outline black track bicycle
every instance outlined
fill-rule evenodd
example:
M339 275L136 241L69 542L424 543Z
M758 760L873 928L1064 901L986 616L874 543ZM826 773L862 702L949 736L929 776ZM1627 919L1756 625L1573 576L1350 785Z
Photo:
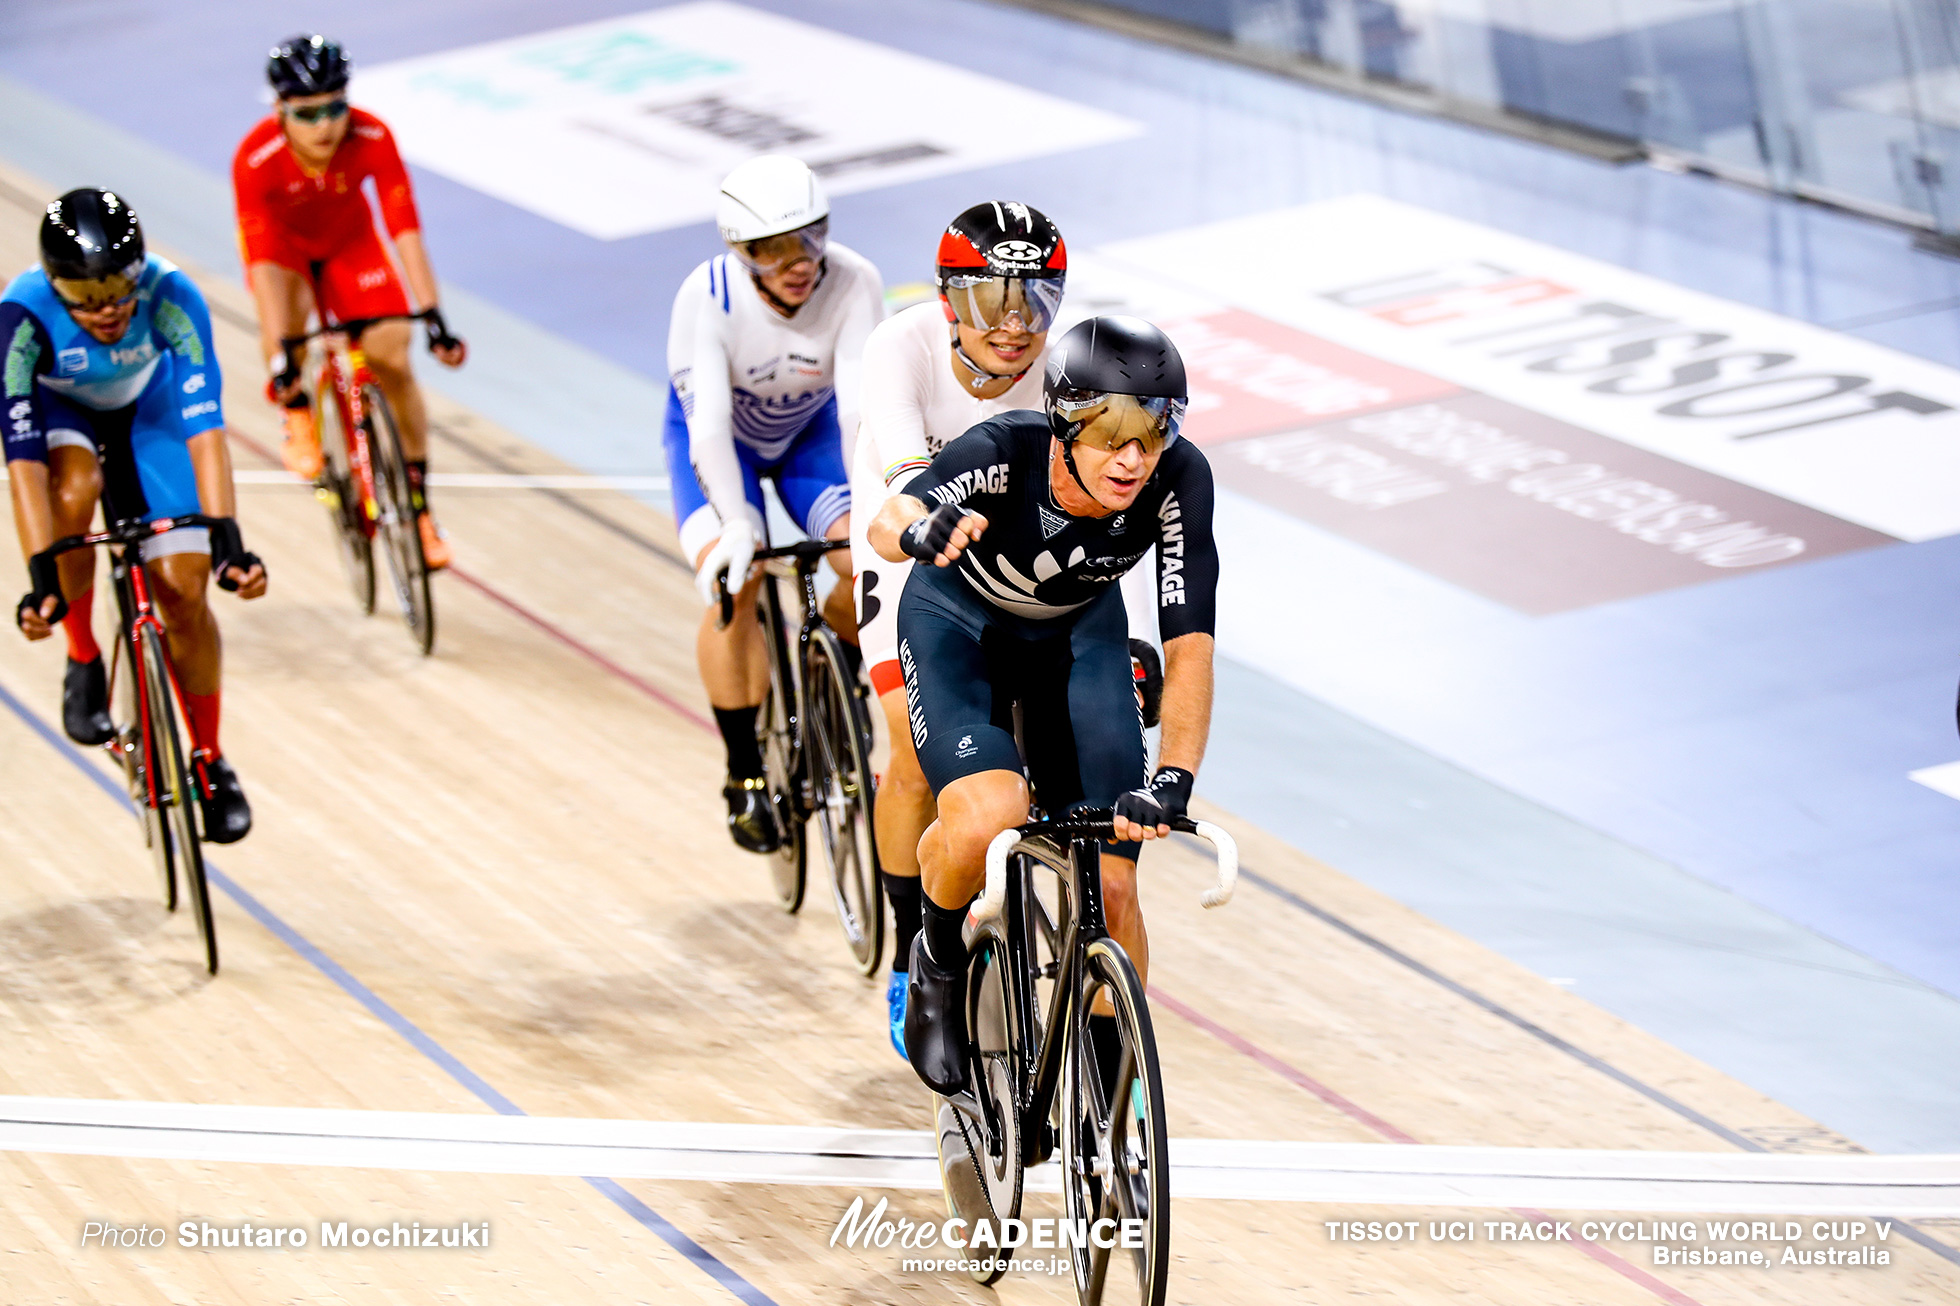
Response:
M118 614L118 634L111 644L109 709L116 733L104 747L117 758L156 867L167 910L178 910L180 880L188 895L210 974L218 972L219 954L198 825L199 799L211 793L200 742L192 736L161 620L152 603L148 573L140 561L141 543L172 529L210 525L210 518L195 514L149 521L118 521L102 532L62 538L29 562L53 575L55 558L78 549L107 546Z
M873 831L874 778L871 767L872 735L868 709L839 637L821 620L814 575L829 552L850 547L847 541L805 540L761 549L753 556L765 573L755 611L769 651L769 687L756 724L769 797L782 839L770 862L777 902L790 914L799 911L805 897L809 826L814 819L840 923L858 969L867 976L878 970L884 943L883 897ZM801 603L800 622L792 628L778 582L794 580ZM734 600L722 586L720 626L734 619Z
M987 887L968 924L969 1089L951 1098L936 1098L939 1158L950 1214L1000 1231L1005 1221L1020 1218L1026 1167L1058 1158L1066 1222L1087 1237L1067 1238L1078 1299L1087 1306L1110 1300L1163 1306L1170 1255L1169 1162L1161 1068L1143 983L1124 949L1107 933L1101 894L1101 842L1113 837L1112 813L1101 808L1033 822L995 837L987 853ZM1200 898L1207 908L1229 902L1237 879L1237 849L1229 833L1209 822L1180 819L1172 827L1210 842L1218 855L1218 879ZM1102 999L1115 1014L1122 1052L1112 1077L1106 1077L1089 1038L1087 1017ZM989 1284L1003 1275L1012 1250L1004 1247L993 1257L972 1260L974 1278ZM1124 1220L1142 1237L1124 1246Z
M431 654L435 638L433 596L396 415L375 379L359 342L366 331L382 322L423 320L423 314L381 316L330 323L313 332L281 340L290 359L315 338L326 342L319 362L306 369L306 385L325 462L315 482L316 494L330 512L356 603L365 616L374 613L376 598L375 545L379 542L398 605L420 653ZM302 378L297 372L277 378L282 387Z

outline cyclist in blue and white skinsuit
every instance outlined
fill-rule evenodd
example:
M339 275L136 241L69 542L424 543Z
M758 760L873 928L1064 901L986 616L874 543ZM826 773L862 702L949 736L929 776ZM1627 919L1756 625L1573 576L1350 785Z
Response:
M668 341L670 386L664 441L682 547L697 568L697 587L707 607L696 643L700 671L727 751L728 778L724 788L730 831L737 845L754 852L773 852L781 837L768 805L754 723L767 684L766 653L756 622L740 620L716 631L717 578L725 575L742 611L750 610L756 592L748 572L764 528L762 479L773 480L786 511L811 538L847 539L850 520L849 475L841 431L855 431L862 346L883 312L882 278L865 258L827 239L828 203L816 178L801 162L786 156L762 156L737 167L722 184L717 223L731 251L697 266L676 295ZM851 646L857 641L849 583L838 584L824 607L825 618ZM848 553L831 554L832 566L848 581Z
M218 744L220 653L218 629L205 600L209 577L251 599L265 593L265 568L240 539L209 313L196 286L168 261L145 252L141 228L130 208L111 192L83 187L49 205L40 230L41 264L16 277L0 297L0 351L4 351L5 448L17 533L30 560L59 538L87 532L99 497L109 522L203 514L215 520L211 528L182 528L148 539L141 549L164 625L196 751L206 840L232 842L250 830L250 807ZM46 639L58 622L67 634L69 658L64 690L64 727L79 743L105 743L112 737L102 656L91 629L94 552L77 550L60 558L57 567L29 566L32 588L16 608L16 621L29 639Z

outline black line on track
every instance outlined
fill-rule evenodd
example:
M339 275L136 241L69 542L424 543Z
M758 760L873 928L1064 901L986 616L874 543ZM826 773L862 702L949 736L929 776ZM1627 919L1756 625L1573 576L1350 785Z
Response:
M1568 1041L1462 983L1442 973L1269 878L1241 864L1240 876L1326 925L1575 1060L1744 1151L1770 1154L1770 1149ZM1960 1265L1960 1250L1929 1235L1904 1220L1894 1220L1894 1227L1910 1240L1953 1264ZM1210 850L1193 837L1180 835L1181 841L1207 854Z

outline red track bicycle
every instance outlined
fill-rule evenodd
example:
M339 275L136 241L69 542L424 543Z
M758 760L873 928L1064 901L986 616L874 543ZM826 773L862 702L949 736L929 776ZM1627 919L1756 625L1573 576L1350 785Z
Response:
M117 731L105 747L119 762L160 877L165 905L173 913L179 905L179 876L187 890L203 945L208 973L215 974L220 963L197 815L199 800L211 793L202 746L193 731L167 645L164 624L152 605L148 573L139 560L142 542L175 528L210 525L207 516L187 515L147 522L120 520L101 532L60 539L29 563L52 571L55 558L75 550L108 545L118 614L118 636L111 642L110 713ZM190 742L187 766L184 739Z
M364 614L372 615L376 600L375 544L380 544L400 609L421 654L433 652L435 620L431 587L396 417L368 365L359 340L368 329L384 321L419 320L425 315L389 315L332 323L308 334L281 340L290 358L313 339L323 341L322 357L306 370L305 383L326 463L315 483L317 496L328 507L357 604Z

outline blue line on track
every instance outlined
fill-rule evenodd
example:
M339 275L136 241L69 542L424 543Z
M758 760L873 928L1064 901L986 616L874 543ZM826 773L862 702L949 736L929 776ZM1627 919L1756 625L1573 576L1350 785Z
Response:
M241 908L416 1049L499 1114L521 1116L528 1114L435 1040L207 859L207 876ZM583 1176L583 1180L748 1306L777 1306L775 1301L612 1178ZM133 805L119 783L89 762L82 752L1 684L0 701L20 720L127 810Z

